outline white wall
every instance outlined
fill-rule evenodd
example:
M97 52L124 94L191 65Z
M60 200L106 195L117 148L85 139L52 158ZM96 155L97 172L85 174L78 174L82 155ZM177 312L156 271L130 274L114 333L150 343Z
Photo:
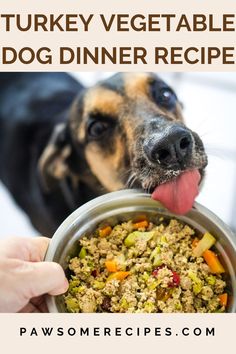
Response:
M235 108L236 86L236 73L168 73L160 75L175 88L180 99L184 103L186 121L190 128L198 132L203 140L208 152L209 158L209 163L205 183L197 200L212 210L226 222L231 225L236 229L236 125ZM4 187L0 183L0 205L1 209L0 218L0 238L15 235L23 235L30 236L38 233L31 228L26 216L16 207ZM110 75L113 73L100 73L83 73L73 74L86 84L91 85L99 79Z

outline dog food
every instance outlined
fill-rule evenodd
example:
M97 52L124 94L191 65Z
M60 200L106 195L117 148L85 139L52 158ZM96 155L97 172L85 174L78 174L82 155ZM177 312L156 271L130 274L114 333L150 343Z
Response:
M121 223L113 227L106 225L101 226L89 237L84 237L79 240L80 250L78 256L70 259L69 268L72 274L69 280L69 289L64 298L66 306L68 312L154 313L160 312L171 313L175 312L190 313L200 313L225 312L228 298L224 276L225 270L216 253L211 249L216 240L211 234L200 235L188 225L174 219L169 220L157 217L155 224L149 221L144 217L136 220Z

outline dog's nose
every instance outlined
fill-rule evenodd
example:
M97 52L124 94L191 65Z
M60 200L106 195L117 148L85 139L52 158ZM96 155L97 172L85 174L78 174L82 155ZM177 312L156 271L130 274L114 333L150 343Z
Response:
M172 127L160 137L156 139L152 139L144 148L147 155L149 159L153 162L169 168L178 167L184 164L185 160L187 159L190 154L192 150L192 137L189 131L183 127L179 126Z

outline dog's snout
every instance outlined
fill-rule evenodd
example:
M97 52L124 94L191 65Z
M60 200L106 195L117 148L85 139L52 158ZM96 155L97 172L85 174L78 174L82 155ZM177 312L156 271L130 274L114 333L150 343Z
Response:
M163 133L161 137L157 135L157 139L152 139L144 148L147 156L152 162L157 163L165 167L172 168L176 167L177 168L181 167L185 162L192 150L192 137L190 132L186 128L178 126L176 126Z

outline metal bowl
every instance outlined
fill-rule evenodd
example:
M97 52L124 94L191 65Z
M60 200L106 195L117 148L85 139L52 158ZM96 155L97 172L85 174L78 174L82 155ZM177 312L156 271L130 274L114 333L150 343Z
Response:
M227 311L232 313L236 312L236 237L226 225L219 218L206 208L196 202L190 212L184 216L177 216L169 212L159 203L151 199L149 195L137 190L123 190L116 192L108 193L85 204L72 213L62 224L55 233L48 249L45 260L58 262L66 272L68 264L68 260L71 256L75 256L78 249L78 239L83 236L91 234L103 221L108 222L112 225L131 219L137 215L145 213L151 220L158 216L162 216L170 218L174 217L188 224L201 233L208 231L218 239L215 246L220 256L221 261L227 270L226 275L230 290L229 302L227 307ZM53 297L48 295L47 300L48 308L50 312L66 312L64 301L62 296Z

